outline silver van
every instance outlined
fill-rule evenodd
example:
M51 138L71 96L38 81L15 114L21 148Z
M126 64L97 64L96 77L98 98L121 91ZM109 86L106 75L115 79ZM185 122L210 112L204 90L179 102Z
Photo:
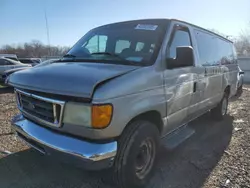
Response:
M194 25L174 19L146 19L105 25L91 30L78 41L63 58L48 65L37 67L12 74L8 80L8 84L14 86L18 107L21 113L13 118L12 124L18 136L40 152L54 156L59 160L66 158L67 161L78 162L87 169L97 170L112 167L114 174L114 179L120 187L143 187L152 175L160 141L163 141L166 146L176 145L180 141L172 137L181 133L180 140L193 134L186 124L210 110L213 119L222 120L227 113L228 99L236 94L238 69L236 53L232 42L223 37Z

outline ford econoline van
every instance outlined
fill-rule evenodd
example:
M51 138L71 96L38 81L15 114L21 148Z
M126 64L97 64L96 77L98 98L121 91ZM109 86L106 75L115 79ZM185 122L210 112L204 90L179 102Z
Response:
M160 142L162 141L166 147L174 147L183 139L192 135L193 131L188 127L188 123L206 112L210 112L212 117L217 120L222 120L227 113L228 99L236 94L238 73L237 58L233 43L228 39L194 25L174 19L146 19L109 24L92 29L77 42L63 58L48 65L40 66L14 73L8 78L8 84L14 86L17 104L21 113L13 118L12 125L18 136L40 152L54 156L59 160L64 159L83 165L85 169L99 170L105 168L113 168L114 180L118 183L118 187L143 187L148 181L153 173Z

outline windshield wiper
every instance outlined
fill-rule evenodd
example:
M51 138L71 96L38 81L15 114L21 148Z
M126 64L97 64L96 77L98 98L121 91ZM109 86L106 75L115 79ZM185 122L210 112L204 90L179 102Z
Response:
M59 58L58 62L70 61L68 60L73 61L74 61L76 57L76 56L71 54L68 54L64 55L60 60Z
M67 57L66 58L68 57L71 58L75 58L76 56L71 54L67 54L63 56L63 58Z

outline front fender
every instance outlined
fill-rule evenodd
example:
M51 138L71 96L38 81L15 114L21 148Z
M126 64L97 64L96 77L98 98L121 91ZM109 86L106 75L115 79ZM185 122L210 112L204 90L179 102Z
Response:
M104 103L112 103L113 105L113 114L111 124L106 128L102 130L103 134L115 137L121 135L124 129L129 122L134 118L143 113L150 111L156 111L160 113L163 118L166 114L166 103L165 99L163 86L157 86L159 87L149 90L140 92L136 94L127 95L117 98L115 98L111 100L101 101Z

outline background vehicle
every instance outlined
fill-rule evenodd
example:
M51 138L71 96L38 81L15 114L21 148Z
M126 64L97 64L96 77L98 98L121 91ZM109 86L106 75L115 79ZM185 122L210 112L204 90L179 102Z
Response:
M16 61L8 58L0 58L0 75L3 75L6 70L8 70L16 68L27 67L31 67L31 65L27 65L19 62L20 61Z
M240 94L242 92L243 88L244 73L244 70L243 72L239 66L238 67L239 71L237 79L238 79L237 84L237 94Z
M27 67L21 67L8 70L4 71L4 72L1 77L0 79L0 83L3 85L5 85L6 78L12 74L12 73L23 70L24 70L32 67L28 66L25 66ZM46 60L41 63L37 64L39 65L33 65L37 67L48 65L54 62L60 60L58 59L48 59L50 60Z
M6 58L11 59L17 61L18 61L18 59L16 55L14 54L0 54L0 58Z
M18 68L11 69L4 71L4 72L1 76L0 80L0 84L5 85L6 78L13 73L18 71L27 69L28 68L32 68L30 67L22 67Z
M33 66L38 65L40 62L41 64L41 59L37 58L19 58L19 61L24 64L29 64Z
M132 187L141 187L145 185L153 173L160 139L166 147L172 148L191 136L195 131L186 125L194 119L209 111L214 120L221 120L227 115L228 99L237 92L237 75L238 71L237 58L233 44L230 40L194 25L177 20L169 19L148 19L123 22L101 26L91 30L78 41L63 58L48 66L37 66L31 69L18 72L9 77L8 83L16 88L17 103L21 113L13 119L13 126L19 136L43 153L58 154L80 160L87 169L99 169L113 167L115 180L121 188Z

